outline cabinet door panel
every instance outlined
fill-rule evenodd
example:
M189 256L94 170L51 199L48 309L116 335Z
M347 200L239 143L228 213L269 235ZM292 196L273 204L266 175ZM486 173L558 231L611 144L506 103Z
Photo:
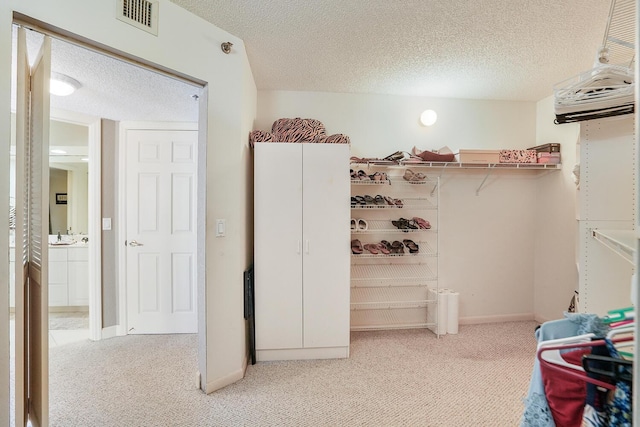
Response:
M254 160L254 245L256 349L277 349L300 348L302 344L302 183L302 144L270 143L256 144Z
M89 285L88 281L89 275L88 261L68 261L68 269L69 305L74 306L85 306L89 304Z
M304 347L320 347L349 346L350 259L350 231L349 227L350 211L349 148L348 144L303 144L303 228L304 250L303 277Z

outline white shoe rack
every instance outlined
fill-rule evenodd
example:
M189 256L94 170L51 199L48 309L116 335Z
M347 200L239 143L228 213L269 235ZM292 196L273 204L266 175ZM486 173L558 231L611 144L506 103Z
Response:
M365 249L363 254L351 254L351 331L394 329L425 328L437 332L438 259L439 255L438 233L439 221L439 178L428 176L425 181L411 182L402 178L409 166L391 166L352 164L353 170L364 170L367 175L373 175L376 171L386 173L390 181L366 181L351 179L351 197L368 195L374 198L379 195L402 200L402 207L385 204L351 205L351 218L357 223L351 227L351 238L359 240L363 244L376 244L384 240L389 242L410 240L419 246L418 252L412 254L405 246L403 254L373 254ZM404 230L396 227L392 222L403 218L411 221L415 216L430 222L431 229L420 228ZM359 219L366 221L366 229L357 226Z

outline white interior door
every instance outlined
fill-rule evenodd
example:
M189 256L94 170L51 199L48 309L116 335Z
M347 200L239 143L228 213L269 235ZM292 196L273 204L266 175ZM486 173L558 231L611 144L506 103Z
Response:
M22 239L16 239L16 373L16 425L26 425L28 419L33 426L48 426L48 255L47 246L48 242L49 170L48 159L50 110L49 105L49 87L51 39L46 35L33 66L29 67L26 45L26 31L20 27L18 38L18 84L16 146L16 205L23 208L16 210L16 229L22 231Z
M127 307L127 331L132 334L197 333L196 244L196 214L197 130L145 130L129 129L126 134L126 219L127 253L126 257Z

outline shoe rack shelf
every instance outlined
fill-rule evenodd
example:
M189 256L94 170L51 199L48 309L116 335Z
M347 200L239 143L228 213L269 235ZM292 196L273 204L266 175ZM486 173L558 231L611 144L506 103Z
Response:
M402 254L393 253L387 254L380 253L376 254L372 254L365 250L365 252L361 254L352 254L352 258L360 259L367 258L373 258L377 259L386 258L409 257L433 257L437 256L436 250L426 241L418 241L412 240L417 244L419 248L419 252L415 253L406 252ZM366 241L363 241L363 244L366 244Z
M392 329L400 329L423 328L437 329L437 323L427 321L429 307L422 307L420 308L368 309L369 310L351 310L351 330L358 331ZM423 319L421 322L415 319Z
M424 210L435 210L439 207L431 201L427 199L400 197L398 199L403 203L402 207L397 205L393 206L386 204L377 204L355 205L351 205L352 209L361 210L380 209L391 210L389 209L397 210L405 208L419 209Z
M408 264L392 263L393 260L387 259L387 263L378 262L365 264L355 263L352 260L351 271L351 287L368 287L393 286L397 283L407 282L416 283L415 286L424 286L424 282L432 282L437 280L437 275L433 269L426 263L414 263ZM395 258L401 258L400 256Z
M367 229L362 229L358 228L354 229L352 227L351 234L363 234L388 233L398 233L398 231L402 231L405 233L409 233L413 235L413 233L422 233L426 232L431 233L436 233L437 231L432 225L432 229L408 229L400 230L391 223L391 220L367 220Z
M422 287L389 287L373 291L369 288L357 288L352 290L352 296L355 296L359 302L353 305L353 310L365 309L417 308L425 307L436 300L429 299L427 291Z
M400 206L380 203L352 204L351 215L356 224L351 227L352 239L358 239L362 245L375 244L384 240L391 242L410 240L418 246L418 252L412 253L404 246L404 253L374 254L365 249L362 254L351 254L351 331L366 330L428 328L437 332L437 298L432 297L438 293L438 265L439 249L438 238L439 216L439 178L428 176L418 181L405 179L405 173L410 179L412 174L396 164L391 167L384 165L368 165L366 174L382 173L389 179L381 181L351 179L351 197L381 196L402 201ZM413 220L414 216L428 221L430 228L400 228L391 221Z

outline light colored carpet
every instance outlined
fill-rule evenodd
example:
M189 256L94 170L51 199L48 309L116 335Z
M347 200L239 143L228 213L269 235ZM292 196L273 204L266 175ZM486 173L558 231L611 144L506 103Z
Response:
M535 354L534 322L507 323L461 326L459 335L447 335L438 339L428 330L356 332L351 334L351 355L349 359L337 360L273 362L250 365L244 379L208 396L195 389L196 353L197 337L193 335L126 336L93 343L86 340L50 349L51 426L397 426L495 427L517 426L523 409L522 399L527 391Z
M49 312L49 330L66 330L89 329L89 314L86 310L85 312Z

